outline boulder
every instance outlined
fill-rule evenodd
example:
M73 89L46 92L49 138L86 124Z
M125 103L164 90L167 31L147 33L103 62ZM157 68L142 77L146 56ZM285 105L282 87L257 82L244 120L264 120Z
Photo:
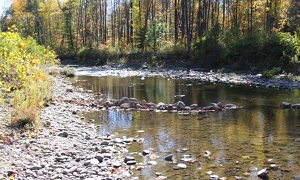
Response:
M227 109L235 109L239 108L237 105L233 104L225 104L224 108L225 107Z
M120 105L120 108L129 109L130 108L130 104L128 103L124 103Z
M280 108L285 109L291 108L292 104L291 106L291 103L286 102L282 102L280 105Z
M177 109L181 110L185 110L183 109L187 106L181 101L177 101L179 102L175 103L175 105L177 108Z
M161 102L157 104L157 109L161 110L165 110L166 106L166 104L162 102Z
M147 106L151 109L156 109L156 104L155 104L151 102L147 103Z
M291 105L292 108L296 109L300 109L300 104L295 104Z
M106 107L111 107L115 105L110 101L106 101L105 104Z
M197 104L193 104L191 105L190 106L191 110L197 110L198 109L198 105Z

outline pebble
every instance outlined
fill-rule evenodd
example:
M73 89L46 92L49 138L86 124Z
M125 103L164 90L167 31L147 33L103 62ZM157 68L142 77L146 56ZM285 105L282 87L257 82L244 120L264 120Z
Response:
M134 157L129 157L124 161L125 157L122 153L128 152L125 141L119 138L115 142L111 138L99 139L97 132L91 123L85 122L76 114L83 112L91 111L89 109L79 106L74 103L65 102L64 100L73 99L89 99L89 94L80 93L76 92L74 87L61 77L55 77L53 88L53 102L47 107L41 110L41 115L40 119L42 126L38 136L34 135L29 129L17 137L11 139L11 144L4 144L0 143L0 157L5 157L0 159L0 164L13 164L15 165L0 166L0 174L2 174L4 179L9 179L9 174L13 174L15 179L32 179L36 180L47 179L53 180L58 179L120 179L131 178L133 173L129 170L129 166L138 164ZM120 169L117 175L107 171L112 167ZM116 146L121 147L122 151L117 150ZM74 89L73 93L69 90ZM115 162L111 163L112 158Z

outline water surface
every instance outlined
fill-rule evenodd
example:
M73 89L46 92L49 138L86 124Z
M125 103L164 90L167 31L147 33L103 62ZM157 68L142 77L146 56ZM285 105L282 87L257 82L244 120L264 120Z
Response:
M182 100L186 105L197 104L202 107L208 105L212 102L232 103L240 105L243 109L227 110L220 112L186 116L181 116L177 114L137 111L123 111L117 110L93 112L85 115L87 119L94 119L96 124L102 125L98 134L103 135L108 132L123 137L135 137L144 138L144 143L133 143L128 146L129 151L128 155L134 156L138 162L145 165L149 161L155 161L159 164L147 166L140 171L134 171L134 175L142 179L155 179L155 173L158 172L170 179L209 179L209 173L234 180L236 175L247 179L260 179L256 177L257 169L269 168L268 179L300 179L300 116L299 111L294 109L284 110L279 108L280 103L284 101L295 103L299 103L299 90L291 91L272 89L260 89L249 86L205 83L197 80L174 80L157 76L144 78L140 76L124 77L106 77L78 76L76 85L93 91L102 93L104 99L119 99L123 97L132 97L154 103L174 103ZM186 169L175 170L176 164L171 164L163 159L171 152L179 162L187 165ZM147 156L139 155L143 150L153 148L159 159L151 159ZM185 153L199 161L192 163L179 161ZM212 153L209 159L203 156L206 150ZM183 153L176 151L183 148L189 149ZM181 98L176 98L175 95L186 95ZM144 133L138 133L141 129Z

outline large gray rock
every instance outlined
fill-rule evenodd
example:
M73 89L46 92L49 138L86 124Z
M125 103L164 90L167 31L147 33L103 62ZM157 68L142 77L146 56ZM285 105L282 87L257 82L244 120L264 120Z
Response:
M296 109L300 109L300 104L295 104L291 105L292 108Z
M128 103L124 103L120 105L121 108L128 109L130 108L130 104Z
M291 108L291 103L286 102L282 102L280 105L280 108L284 109Z
M181 102L183 101L177 101L179 102L175 103L175 105L177 108L177 109L181 110L185 109L186 106L185 103Z

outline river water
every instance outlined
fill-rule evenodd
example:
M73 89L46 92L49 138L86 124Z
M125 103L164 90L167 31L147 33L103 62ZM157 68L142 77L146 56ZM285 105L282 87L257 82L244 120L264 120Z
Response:
M156 179L156 173L160 173L170 179L209 179L211 174L232 179L240 178L253 180L258 179L257 171L268 167L268 179L300 179L300 115L299 110L291 109L284 110L279 108L280 103L284 101L295 103L299 102L299 91L258 88L250 86L206 83L195 80L169 79L158 76L148 77L135 76L127 77L99 76L77 76L75 85L90 90L94 93L100 92L104 95L100 98L109 99L119 99L123 97L130 97L155 103L163 102L168 104L183 101L186 105L197 104L201 107L206 106L212 102L233 103L241 106L244 108L212 112L195 115L184 116L173 113L115 110L91 112L85 115L87 119L94 119L96 124L101 126L98 134L103 135L108 133L121 137L135 137L144 139L143 143L132 142L128 147L128 155L134 157L143 169L134 171L134 175L141 179ZM165 156L172 154L180 163L187 164L187 169L178 169L176 165L164 160ZM158 158L141 155L142 151L150 148ZM183 155L190 155L194 162L187 162L181 161ZM156 161L158 165L146 165L150 161ZM206 151L212 154L208 157L204 156ZM178 151L187 148L186 152ZM174 97L177 95L185 95L182 97Z

